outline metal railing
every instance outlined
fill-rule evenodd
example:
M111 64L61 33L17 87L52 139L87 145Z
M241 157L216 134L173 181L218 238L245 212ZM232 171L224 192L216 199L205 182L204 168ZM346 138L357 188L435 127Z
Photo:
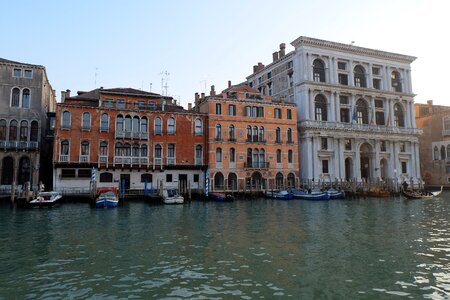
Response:
M256 162L252 163L246 162L244 164L244 168L247 169L268 169L270 167L270 163L268 162Z
M121 131L115 131L115 137L117 138L136 139L142 139L147 140L148 138L148 132L139 132Z
M376 132L396 133L403 134L421 134L423 129L415 128L406 128L390 126L380 125L359 124L355 123L334 122L324 121L308 120L299 122L299 127L319 129L325 128L336 129L345 129L351 131Z
M88 163L89 161L89 155L80 155L79 160L79 162L84 163Z
M35 141L0 141L0 148L3 149L8 149L27 150L38 150L39 148L39 142Z

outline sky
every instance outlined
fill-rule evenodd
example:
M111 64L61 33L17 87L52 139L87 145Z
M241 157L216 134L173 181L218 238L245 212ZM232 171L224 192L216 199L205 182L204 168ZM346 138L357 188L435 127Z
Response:
M253 0L202 1L198 0L180 1L170 0L161 1L69 0L65 1L29 0L3 1L0 12L0 58L45 66L50 82L57 93L58 102L62 90L70 89L73 94L80 90L87 91L101 86L105 88L128 87L166 94L166 89L161 86L166 85L168 95L172 96L184 106L193 101L195 92L209 92L211 84L215 86L217 92L225 89L229 80L234 84L242 82L252 71L253 66L258 62L268 65L272 60L272 52L279 50L279 43L286 43L286 54L294 49L290 43L301 35L349 44L353 41L358 46L409 55L418 57L412 64L412 80L416 103L423 103L432 99L434 104L450 105L450 99L446 98L447 72L450 68L449 52L450 10L450 1L442 0L365 0L314 1L292 0L279 1Z

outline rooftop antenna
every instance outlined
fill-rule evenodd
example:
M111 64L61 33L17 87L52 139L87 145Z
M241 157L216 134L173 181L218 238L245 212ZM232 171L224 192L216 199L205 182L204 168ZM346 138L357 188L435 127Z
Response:
M167 89L168 91L168 78L170 74L168 71L163 71L160 73L161 77L161 85L162 95L163 95L167 96L168 94ZM164 93L165 90L165 95Z
M149 84L150 88L149 92L152 92L152 83Z
M94 83L94 88L98 87L97 86L97 78L98 72L97 74L98 68L97 66L95 69L95 71L94 78L95 76Z
M205 79L206 80L202 80L201 79L200 84L203 83L204 83L204 91L206 95L207 89L207 80Z
M355 43L355 41L351 41L351 45L352 47Z

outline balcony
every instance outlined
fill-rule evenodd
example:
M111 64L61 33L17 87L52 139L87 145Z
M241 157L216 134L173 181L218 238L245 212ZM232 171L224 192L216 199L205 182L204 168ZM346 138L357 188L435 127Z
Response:
M147 140L148 138L148 132L138 132L120 131L116 131L115 134L115 138L118 139L130 139Z
M69 155L60 155L59 160L59 162L68 162L69 160Z
M236 138L235 137L231 137L227 140L230 142L236 142Z
M80 163L89 163L89 155L80 155L79 160Z
M102 164L107 164L108 162L108 156L104 156L100 155L99 158L99 163Z
M22 141L0 141L0 149L10 150L39 150L39 142L33 141L34 142Z
M278 144L282 144L283 143L281 139L278 139L274 141L276 142L274 143Z
M337 130L342 130L358 132L374 132L378 132L390 134L406 134L419 135L423 133L422 129L416 128L405 128L389 126L381 125L358 124L337 122L318 121L312 120L307 120L299 123L299 127L302 129L329 129L334 131Z
M253 163L245 162L244 165L244 169L269 169L270 165L270 163L269 162L265 162Z
M450 129L446 129L448 130L444 129L442 132L442 136L450 136Z
M197 165L203 165L203 162L201 158L195 158L195 162L194 160L195 165L199 166Z
M203 134L203 130L195 130L194 135L197 136L202 136Z
M174 159L176 158L167 158L167 165L175 165L176 160Z
M222 138L220 137L215 137L214 141L218 142L222 141Z

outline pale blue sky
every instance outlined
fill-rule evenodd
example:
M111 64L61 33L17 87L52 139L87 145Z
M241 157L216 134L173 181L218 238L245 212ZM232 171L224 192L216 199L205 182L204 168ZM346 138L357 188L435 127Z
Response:
M450 1L391 0L365 1L361 0L319 1L267 1L263 0L239 1L235 0L219 1L111 1L3 1L1 6L0 23L2 41L0 45L0 57L13 60L46 66L48 75L59 100L61 90L71 89L73 94L78 90L90 90L96 87L132 87L149 91L152 82L152 92L161 93L161 72L167 70L170 74L168 80L168 94L180 100L184 106L193 101L195 92L205 92L205 80L208 93L210 85L215 85L218 92L225 88L229 79L234 83L242 82L252 71L252 67L256 62L271 63L271 54L278 49L280 43L286 43L288 52L293 49L289 43L301 35L345 43L355 41L355 45L419 57L412 65L413 90L417 95L415 100L422 103L431 98L435 104L450 105L445 88L448 84L446 73L450 68L449 49L450 13Z

